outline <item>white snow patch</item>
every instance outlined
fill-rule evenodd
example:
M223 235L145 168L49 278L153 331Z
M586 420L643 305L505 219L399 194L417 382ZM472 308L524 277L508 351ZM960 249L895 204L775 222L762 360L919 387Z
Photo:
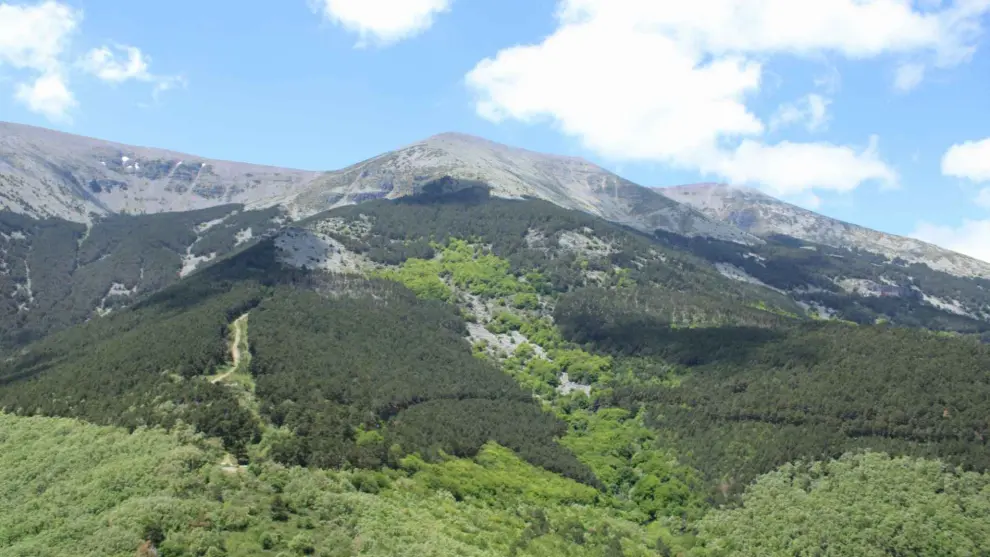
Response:
M238 246L249 241L253 238L253 229L249 227L241 230L237 232L235 236L236 244Z
M107 163L104 161L99 162L102 164L100 165L107 166Z
M27 237L23 232L19 231L13 231L8 238L8 239L19 240L23 240L27 239Z
M130 159L130 158L126 156L122 156L121 158L122 164L126 164Z

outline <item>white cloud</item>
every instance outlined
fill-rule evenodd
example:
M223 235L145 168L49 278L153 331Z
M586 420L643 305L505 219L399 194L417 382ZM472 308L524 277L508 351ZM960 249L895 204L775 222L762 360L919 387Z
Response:
M92 49L80 62L80 66L86 71L105 81L113 83L119 83L129 80L151 81L155 78L149 72L150 61L138 48L130 46L121 46L116 49L126 54L126 60L119 60L113 50L107 46L99 47Z
M990 9L990 0L958 0L941 8L916 9L906 0L697 0L688 3L647 0L559 0L558 28L540 43L507 48L478 63L466 76L467 85L475 91L477 114L492 121L515 120L530 123L549 123L597 153L614 160L646 160L747 181L778 192L814 189L849 190L869 180L896 186L897 173L883 162L875 148L863 150L824 142L767 144L759 139L771 127L801 122L815 131L828 123L827 98L810 94L791 112L786 106L778 118L764 122L748 105L765 83L764 63L775 55L790 55L814 63L835 55L853 59L892 57L946 66L967 60L980 30L980 17ZM819 85L836 89L839 80L833 71Z
M330 20L347 29L358 33L360 38L359 46L365 46L370 42L386 45L417 35L432 26L435 15L449 10L452 0L312 0L313 6Z
M942 173L947 176L968 179L975 182L990 182L990 137L979 141L969 141L951 146L943 157L941 165Z
M865 182L875 181L886 187L896 187L899 176L878 157L876 137L862 152L846 146L837 146L826 143L793 143L785 141L774 145L767 145L751 140L744 140L736 150L719 158L714 167L702 169L712 171L739 185L759 185L774 195L789 196L816 189L849 192Z
M114 83L135 80L156 84L152 95L156 98L163 91L185 83L181 77L153 75L149 70L150 60L136 47L103 47L91 50L76 66L68 61L76 56L69 50L70 39L84 18L82 12L55 0L34 3L0 3L0 66L7 65L27 73L28 77L14 85L14 98L32 111L41 114L54 121L68 121L70 112L79 105L68 84L69 70L77 67L104 81ZM123 54L119 60L115 49Z
M0 63L5 63L21 69L29 69L41 72L54 71L59 65L59 60L69 37L76 28L81 18L81 14L67 6L53 1L49 1L40 4L28 5L0 3Z
M810 132L816 132L824 130L827 126L828 120L828 107L832 101L818 94L809 94L798 101L780 106L775 114L771 117L769 126L772 131L800 123L804 123L806 129Z
M60 74L56 72L41 74L32 84L19 83L15 89L15 98L27 106L31 111L42 114L54 121L67 121L69 111L77 106L77 102Z
M580 138L587 147L612 158L672 161L691 161L701 151L710 151L722 136L760 135L765 126L745 106L741 99L759 89L762 68L758 62L726 57L701 65L696 54L669 37L660 34L635 32L625 27L613 28L607 21L590 24L566 25L540 45L516 47L501 51L494 59L484 60L466 76L470 86L479 92L478 113L491 120L513 119L529 122L552 118L566 133Z
M115 45L114 47L104 46L90 50L78 63L79 67L85 71L108 83L117 84L132 80L155 84L151 95L157 101L161 93L177 87L186 85L186 80L180 76L169 76L157 75L150 72L151 59L136 47L124 45Z
M923 80L926 70L925 65L916 63L902 63L897 68L895 74L894 86L897 91L904 92L910 91L919 85Z
M61 61L69 40L82 18L82 14L66 5L52 0L36 4L14 4L0 3L0 65L6 65L33 74L32 79L15 84L15 99L24 104L31 110L42 114L54 120L66 119L69 110L77 105L68 88Z
M928 51L935 54L940 65L949 65L966 59L972 54L975 40L980 31L980 17L990 9L990 0L957 0L949 7L939 10L915 11L911 2L903 0L698 0L691 2L657 2L653 0L561 0L560 19L565 25L604 21L648 32L676 36L679 42L716 55L745 52L786 53L805 55L832 52L851 58L868 58L880 55Z
M922 222L910 236L984 261L990 262L990 220L970 220L966 219L960 227L943 226Z

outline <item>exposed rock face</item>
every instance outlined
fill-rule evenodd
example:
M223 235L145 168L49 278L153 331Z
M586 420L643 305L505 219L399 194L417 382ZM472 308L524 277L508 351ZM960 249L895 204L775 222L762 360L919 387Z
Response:
M892 260L899 258L910 263L922 263L934 269L955 275L990 278L990 264L917 240L877 231L824 216L781 201L753 189L717 184L697 184L657 189L669 198L693 207L713 218L758 236L783 235L833 247L858 249L882 255Z
M648 232L659 229L691 236L705 236L745 243L756 243L760 240L728 224L711 219L648 188L639 186L581 159L536 153L461 134L442 134L335 172L311 172L213 160L164 150L130 146L17 124L0 123L0 207L37 217L55 216L79 222L91 221L94 215L194 210L229 203L242 203L250 209L284 205L296 217L307 216L333 207L382 198L392 199L418 193L431 184L453 189L484 183L491 188L493 195L512 198L536 197L570 209L585 211Z

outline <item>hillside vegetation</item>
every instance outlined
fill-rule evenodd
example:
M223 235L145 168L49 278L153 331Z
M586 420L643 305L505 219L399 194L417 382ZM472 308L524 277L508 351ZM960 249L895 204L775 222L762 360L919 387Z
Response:
M57 333L0 363L0 416L16 449L3 479L44 476L30 461L50 462L57 436L80 437L64 446L68 455L90 443L117 448L80 461L81 477L61 466L44 487L11 479L9 513L84 517L88 525L26 530L0 523L0 555L32 555L36 547L93 555L169 555L662 555L980 555L990 544L979 523L990 516L988 417L990 349L969 338L901 327L811 320L794 300L772 289L729 279L701 258L639 233L538 201L507 201L463 191L459 196L417 198L337 209L299 223L336 256L342 248L362 262L363 275L318 271L321 254L313 252L303 269L283 264L292 242L261 241L109 316ZM129 458L142 463L127 473L157 476L135 488L108 488L118 467ZM153 467L152 456L176 453L188 459L170 468ZM57 503L41 503L60 481L71 487ZM236 343L243 356L235 366L230 345ZM117 530L100 538L86 536L105 528Z
M156 292L178 281L182 272L191 272L195 267L189 261L204 261L231 253L241 244L276 229L280 210L246 211L240 205L228 205L205 210L132 216L114 215L100 219L90 226L57 219L37 220L7 211L0 211L0 354L76 324L134 303L138 297Z

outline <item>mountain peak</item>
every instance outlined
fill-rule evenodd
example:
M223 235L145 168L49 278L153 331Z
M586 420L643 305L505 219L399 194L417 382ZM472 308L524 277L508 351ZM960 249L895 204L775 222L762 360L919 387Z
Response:
M592 167L598 167L582 157L546 153L508 145L485 138L460 132L444 132L429 137L409 146L426 145L434 148L464 152L473 150L480 151L545 160L556 160L576 162Z
M326 175L315 182L291 202L292 214L307 215L332 207L381 198L392 199L415 194L433 181L450 178L455 188L484 182L494 196L513 199L530 198L541 199L565 208L582 211L650 233L660 229L689 236L705 236L744 243L760 243L758 239L731 226L713 221L696 210L671 200L657 192L624 179L582 158L547 154L510 146L464 133L449 132L439 134Z

